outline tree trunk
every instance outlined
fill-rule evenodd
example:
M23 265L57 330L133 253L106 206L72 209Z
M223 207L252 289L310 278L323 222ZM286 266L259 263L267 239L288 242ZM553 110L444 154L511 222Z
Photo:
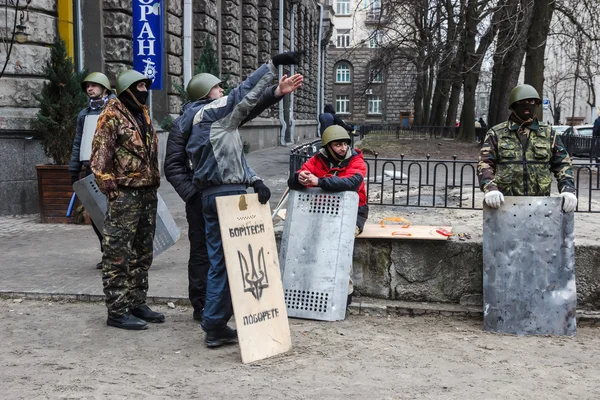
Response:
M450 98L446 117L446 121L445 126L454 126L458 115L458 108L462 86L462 82L455 82L452 86L452 90Z
M533 15L535 15L535 23L530 24L527 42L527 52L525 62L525 67L524 82L533 86L542 98L544 97L544 81L545 51L550 25L554 10L555 4L555 0L535 0L533 10ZM543 110L541 104L537 111L537 115L539 119L543 119Z
M500 23L497 42L501 45L495 49L494 61L488 120L488 125L493 126L507 119L509 112L509 96L512 89L516 86L526 49L528 28L531 22L532 14L532 8L527 0L507 0L506 5L502 10L503 16Z

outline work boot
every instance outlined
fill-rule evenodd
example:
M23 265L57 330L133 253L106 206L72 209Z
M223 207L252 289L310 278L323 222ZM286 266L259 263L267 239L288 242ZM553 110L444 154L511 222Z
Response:
M203 318L203 313L204 309L203 308L201 309L194 309L193 314L193 319L199 322L202 322Z
M104 267L102 267L102 262L98 262L100 263L97 263L95 268L100 270Z
M129 313L126 313L120 316L108 316L107 321L107 325L123 329L130 330L143 330L147 329L147 323L141 319L134 316Z
M232 329L225 325L224 327L209 331L206 332L205 343L207 347L211 348L218 347L225 344L229 344L238 343L237 332L235 329Z
M134 316L147 322L158 323L162 323L166 320L163 314L158 312L152 311L146 304L142 304L142 305L132 309L131 308L131 312Z

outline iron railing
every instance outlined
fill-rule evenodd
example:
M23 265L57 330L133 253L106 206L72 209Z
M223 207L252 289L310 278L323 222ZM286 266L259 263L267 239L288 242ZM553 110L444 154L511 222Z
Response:
M477 160L459 160L454 157L450 160L423 159L393 158L380 158L375 156L365 158L367 169L366 183L368 203L372 205L461 209L482 209L483 195L479 188L477 177ZM572 166L577 190L578 203L577 212L600 212L600 193L600 163L577 163ZM315 147L310 145L290 155L290 173L297 171L306 160L315 153ZM556 183L553 183L552 193L557 193Z

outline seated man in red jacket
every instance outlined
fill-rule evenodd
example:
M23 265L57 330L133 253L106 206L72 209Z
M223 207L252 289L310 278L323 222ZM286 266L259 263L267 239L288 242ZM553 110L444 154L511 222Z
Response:
M346 130L338 125L332 125L323 132L322 139L322 147L318 153L307 161L288 181L288 186L292 189L298 190L307 187L318 187L326 191L357 191L359 197L357 221L356 225L355 236L361 233L368 216L368 207L364 180L366 175L366 164L360 150L350 148L351 140ZM348 305L351 301L353 289L352 281L350 278Z

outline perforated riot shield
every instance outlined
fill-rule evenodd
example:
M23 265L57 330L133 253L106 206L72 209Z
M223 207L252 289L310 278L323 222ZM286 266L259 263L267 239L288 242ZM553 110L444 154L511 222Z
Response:
M484 329L488 331L524 335L574 335L576 331L576 293L574 267L574 213L564 213L561 208L562 199L557 197L505 197L505 202L498 210L484 206L483 219L483 255Z
M316 188L299 191L290 191L289 199L280 252L280 265L282 270L284 293L289 316L302 318L332 321L345 319L345 315L350 271L354 244L354 234L357 216L358 196L357 192L340 192L336 193L326 192Z
M85 178L74 183L73 187L80 201L86 210L88 214L100 231L102 231L107 208L107 203L106 198L97 186L93 173ZM176 243L180 236L180 231L172 217L166 205L161 196L157 194L158 202L157 207L156 226L155 235L153 243L153 256L156 257L161 254Z

